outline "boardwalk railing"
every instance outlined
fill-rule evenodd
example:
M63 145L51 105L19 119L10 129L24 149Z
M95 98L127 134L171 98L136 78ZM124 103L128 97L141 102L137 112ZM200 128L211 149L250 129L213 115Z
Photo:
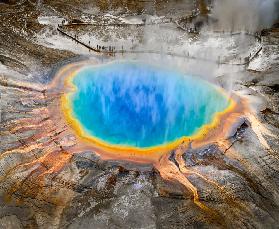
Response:
M123 46L121 50L115 50L111 49L107 50L108 47L103 47L105 46L99 48L93 47L80 40L76 37L71 35L64 31L63 30L61 25L58 25L57 29L60 33L76 42L81 45L85 47L89 50L94 52L101 53L112 56L112 55L119 54L129 53L132 54L144 54L148 53L153 54L164 55L182 58L184 58L203 61L210 62L220 65L248 65L259 53L262 49L262 45L255 53L250 53L249 57L243 58L239 58L239 63L234 63L230 62L222 61L220 57L219 56L218 60L210 59L199 57L192 56L187 53L186 55L185 51L183 54L170 52L166 52L153 50L125 50L124 51ZM245 60L242 63L241 60Z

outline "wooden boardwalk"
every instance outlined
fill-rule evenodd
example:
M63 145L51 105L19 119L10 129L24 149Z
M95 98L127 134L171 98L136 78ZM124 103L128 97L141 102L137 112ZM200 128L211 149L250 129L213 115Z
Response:
M101 53L106 55L113 56L116 54L122 54L126 53L135 54L154 54L171 56L175 57L184 58L195 60L205 61L206 62L211 62L220 65L237 65L239 66L244 65L248 65L259 53L262 49L262 45L254 54L250 54L250 56L242 59L246 60L245 61L241 63L235 63L223 62L219 60L215 60L198 57L192 56L186 53L182 54L170 52L166 52L151 50L123 50L125 49L119 50L106 50L107 46L105 49L100 48L100 49L90 46L90 44L87 44L81 41L77 38L69 34L62 30L62 26L58 25L57 29L60 33L69 38L88 49L90 51L96 52L97 53Z

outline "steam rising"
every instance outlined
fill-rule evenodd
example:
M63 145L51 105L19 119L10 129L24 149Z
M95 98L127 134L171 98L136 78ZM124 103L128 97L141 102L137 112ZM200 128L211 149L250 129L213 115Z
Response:
M243 30L251 32L254 32L271 26L276 18L278 17L278 9L277 11L278 4L278 0L220 0L216 0L214 4L213 12L213 16L218 19L219 28L225 31L239 31Z

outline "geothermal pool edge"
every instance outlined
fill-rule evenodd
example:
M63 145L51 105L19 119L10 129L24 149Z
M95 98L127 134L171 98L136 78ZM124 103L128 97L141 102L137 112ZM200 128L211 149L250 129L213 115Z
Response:
M208 142L208 138L212 138L213 135L219 135L216 133L224 131L222 125L224 119L231 118L230 123L236 122L237 117L233 113L238 113L243 108L239 108L239 104L234 100L233 96L229 97L222 88L215 86L217 90L221 93L228 99L229 103L228 107L224 110L220 112L215 113L213 118L211 122L204 125L192 136L188 137L184 136L172 142L156 146L142 148L130 146L114 145L106 142L93 136L88 135L84 130L78 120L74 117L72 113L71 102L69 97L77 90L77 87L73 84L73 80L76 74L83 66L79 66L78 68L73 71L68 75L64 79L64 89L65 93L61 97L61 101L60 103L62 112L64 115L66 121L70 126L73 131L77 136L79 140L90 147L90 145L94 148L101 149L99 150L108 154L113 158L116 154L118 158L120 153L122 158L126 157L130 158L134 156L142 158L149 160L149 158L152 160L176 148L183 143L190 142ZM71 66L67 65L58 72L64 72L65 69L71 69ZM98 66L96 63L91 63L91 65Z

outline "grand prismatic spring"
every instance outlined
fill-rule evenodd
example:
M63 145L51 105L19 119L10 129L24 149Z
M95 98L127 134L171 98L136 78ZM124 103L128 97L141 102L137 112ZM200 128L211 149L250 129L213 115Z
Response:
M232 106L230 99L218 88L196 77L188 76L178 72L141 63L131 62L120 62L97 66L91 66L85 67L78 71L67 80L68 84L73 88L73 92L69 93L66 97L63 106L67 106L66 113L67 118L73 123L76 130L81 136L100 144L112 147L121 151L121 148L128 148L132 149L136 152L146 149L156 151L156 149L169 148L176 146L184 140L197 138L204 134L218 122L218 117Z
M149 1L129 0L54 0L0 0L0 229L131 229L167 229L208 228L217 229L278 228L279 222L279 62L279 0L187 0Z

